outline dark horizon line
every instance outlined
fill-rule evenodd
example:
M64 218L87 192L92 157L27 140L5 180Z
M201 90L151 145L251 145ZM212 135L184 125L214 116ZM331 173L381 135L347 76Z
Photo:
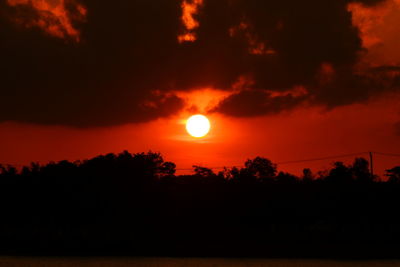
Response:
M365 151L367 152L362 152L343 154L339 154L321 157L293 160L284 161L273 163L279 165L296 164L298 163L319 161L331 159L336 159L354 156L366 154L369 155L370 153L382 156L393 157L399 157L400 159L400 154L374 151ZM34 161L30 161L29 165L30 164L34 164L45 165L53 163L56 163L64 161L68 161L73 163L76 162L83 162L90 159L89 157L84 159L80 159L71 161L66 159L58 160L51 160L46 162ZM244 163L240 164L237 164L221 166L207 166L207 168L214 169L235 168L243 167ZM0 166L23 167L28 167L28 164L14 163L10 163L0 162ZM200 166L196 164L192 164L192 168L176 168L177 171L193 170L193 166ZM103 155L112 154L117 154L122 153L120 152L108 152L110 153L101 154L91 157L91 158ZM156 152L152 150L148 150L148 152L160 153L162 156L162 152L158 151ZM126 149L122 151L123 152L125 151L130 152ZM140 152L136 152L135 154Z

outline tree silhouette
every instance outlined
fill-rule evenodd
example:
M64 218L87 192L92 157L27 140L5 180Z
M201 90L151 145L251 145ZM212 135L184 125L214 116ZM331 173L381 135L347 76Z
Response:
M314 176L310 168L305 168L304 170L303 168L303 173L302 180L305 182L309 182L313 181L315 177Z
M258 181L271 181L276 178L277 168L275 164L274 164L268 159L260 157L255 157L257 158L247 160L245 163L245 167L240 169L240 170L236 168L232 168L229 175L235 181L241 183L245 183L250 184L255 183Z
M248 159L245 163L245 167L250 175L254 176L258 179L274 179L276 176L277 171L277 167L276 164L274 164L268 159L260 157L257 157L252 160Z
M326 177L326 181L339 184L349 183L353 181L352 167L347 166L343 164L345 163L341 162L335 162L333 165L335 166L329 171L329 175Z
M388 178L388 182L390 183L394 183L399 184L400 182L400 166L397 166L391 169L387 170L386 169L386 174L385 174Z
M284 172L279 172L277 176L276 177L276 181L280 184L288 185L296 183L298 180L298 178L294 175Z
M16 168L10 165L4 166L0 164L0 174L1 174L6 177L11 177L16 176L18 172Z
M355 180L356 180L363 183L370 182L374 181L374 177L372 177L370 172L369 169L369 163L366 159L362 158L356 158L351 168L351 170L353 173Z
M163 162L159 168L158 169L159 177L162 178L167 177L171 177L175 175L176 171L176 164L171 162Z
M297 255L304 256L311 252L313 256L333 255L344 246L346 251L365 253L370 246L373 253L390 248L397 252L400 247L400 217L396 211L400 198L400 166L395 167L386 171L388 182L374 180L370 175L367 160L357 157L352 165L346 165L341 162L335 162L332 168L318 173L315 178L310 169L305 168L301 179L289 173L278 171L276 165L266 158L258 157L246 161L243 168L226 168L217 174L210 168L195 165L192 174L175 176L176 164L165 161L159 152L133 153L124 151L118 154L111 153L80 161L61 161L40 165L34 163L19 170L11 166L0 166L0 252L27 253L33 254L50 253L90 254L125 253L129 255L176 255L180 256L197 255L204 256L215 255L234 256Z
M199 165L195 165L193 166L195 175L200 177L207 178L211 177L216 176L214 172L210 169L205 167L197 166Z

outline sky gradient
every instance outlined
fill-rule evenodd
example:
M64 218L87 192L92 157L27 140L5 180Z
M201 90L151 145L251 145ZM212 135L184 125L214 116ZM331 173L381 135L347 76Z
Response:
M77 160L126 149L132 152L160 151L167 160L174 161L182 172L196 164L214 167L240 165L248 158L260 155L279 162L371 151L399 154L400 140L400 46L400 0L321 1L201 0L114 1L110 3L94 0L0 0L0 51L1 55L0 86L0 162L20 165L35 161ZM189 116L198 113L208 115L212 126L210 134L205 139L194 139L186 133L184 123ZM329 167L333 160L283 165L279 169L299 174L303 167L312 167L315 171ZM383 174L384 170L400 163L397 158L377 156L375 160L377 174Z

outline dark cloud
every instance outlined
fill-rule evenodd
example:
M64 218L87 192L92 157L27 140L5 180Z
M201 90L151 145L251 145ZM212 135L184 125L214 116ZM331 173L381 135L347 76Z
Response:
M54 124L63 124L77 126L98 126L147 121L177 113L183 106L183 100L159 91L168 87L166 68L166 64L172 57L170 53L176 49L176 33L179 26L179 15L180 9L178 1L160 0L155 2L147 1L115 1L111 4L103 1L89 1L81 1L88 11L85 21L73 26L80 32L80 41L76 42L70 38L58 38L38 27L26 27L14 22L11 16L18 16L22 12L25 20L29 21L28 16L38 17L38 12L25 6L10 7L2 0L0 8L3 12L0 18L0 50L2 62L0 69L1 90L0 121L12 120L37 123Z
M96 0L64 1L68 16L69 28L59 23L65 23L65 19L57 19L53 13L46 13L48 30L38 27L42 24L27 23L40 19L43 14L25 6L9 6L6 0L0 0L0 100L0 121L12 120L36 123L82 126L97 126L141 122L171 115L183 109L184 101L168 93L173 90L191 90L195 88L208 87L230 90L241 76L252 76L252 84L240 92L223 101L215 111L235 116L250 116L274 113L297 105L305 98L291 95L272 97L269 92L283 92L295 86L305 86L309 92L309 97L320 104L334 106L361 100L378 90L381 86L368 86L369 90L362 89L372 82L361 75L354 75L353 67L362 51L358 30L352 26L351 15L347 10L348 1L292 0L273 1L257 0L205 0L195 18L199 23L196 33L197 41L179 43L177 37L182 31L180 0L127 0L103 1ZM49 34L52 24L65 31L61 37ZM78 38L68 38L68 29L76 30ZM83 20L79 6L84 7L87 12ZM360 1L371 6L381 1ZM23 24L15 22L21 15L24 20ZM324 64L331 67L323 69Z
M289 98L288 102L280 101L271 105L264 105L264 100L257 100L256 96L261 94L260 88L265 90L264 94L272 90L278 92L287 90L297 85L305 86L308 91L308 103L327 106L329 108L367 100L372 96L390 90L398 90L399 73L395 73L396 67L383 67L369 69L365 66L359 66L361 55L366 52L362 45L359 31L352 23L352 15L348 10L347 6L351 1L318 1L314 0L298 1L232 1L237 10L241 10L245 21L250 24L258 35L258 41L270 46L275 53L267 54L263 56L248 56L242 58L242 72L251 74L254 82L248 89L256 90L235 94L221 102L219 107L212 110L234 116L257 116L281 111L293 107L294 98ZM384 1L356 1L370 7Z
M230 116L241 117L250 117L273 114L276 114L284 110L290 110L305 101L306 97L304 96L297 96L289 94L278 96L273 96L269 93L263 90L245 90L234 94L226 98L215 108L210 112L219 112Z

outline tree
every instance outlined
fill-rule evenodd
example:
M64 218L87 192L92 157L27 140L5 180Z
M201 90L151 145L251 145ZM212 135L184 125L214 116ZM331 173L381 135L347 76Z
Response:
M163 162L159 168L158 173L160 178L167 177L171 177L175 175L176 169L176 164L175 164L172 162Z
M385 177L386 175L389 179L388 180L389 183L400 183L400 166L397 166L391 169L387 170L386 171Z
M303 168L303 173L302 180L305 182L310 182L314 180L314 175L311 170L310 168L305 168L304 170Z
M194 170L195 174L196 175L204 178L208 178L211 177L216 176L214 172L210 169L205 167L202 167L197 165L193 165Z
M143 181L148 182L157 178L164 174L165 171L175 173L175 167L170 164L164 165L164 161L160 153L155 153L151 151L147 153L140 153L134 154L130 162L130 166L132 169L132 173Z
M223 171L221 172L220 172L226 180L231 181L229 180L237 181L239 179L240 171L237 167L233 167L229 169L229 168L224 167Z
M18 173L17 169L14 167L10 165L7 165L6 167L0 164L0 174L5 176L8 177L13 177L17 175Z
M232 168L228 177L232 177L232 180L241 183L255 183L258 181L262 181L271 180L276 178L277 169L276 164L274 164L268 159L260 157L255 157L257 158L247 160L245 163L245 167L239 170L236 168Z
M291 174L284 172L279 172L279 173L276 178L276 181L280 184L288 185L296 183L298 181L298 177L295 176Z
M277 168L276 164L274 164L268 159L260 157L257 157L252 160L248 159L245 163L245 169L247 169L248 173L258 179L272 179L276 177L277 169Z
M369 169L369 163L366 159L362 158L356 158L351 168L353 175L356 180L360 182L369 182L373 181L374 177L372 177L370 172Z
M347 166L342 162L335 162L334 164L334 168L333 168L329 171L329 175L326 178L327 181L335 183L348 183L352 181L353 180L352 169L351 167Z

